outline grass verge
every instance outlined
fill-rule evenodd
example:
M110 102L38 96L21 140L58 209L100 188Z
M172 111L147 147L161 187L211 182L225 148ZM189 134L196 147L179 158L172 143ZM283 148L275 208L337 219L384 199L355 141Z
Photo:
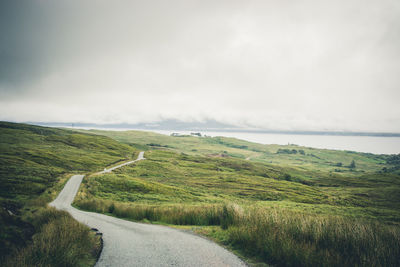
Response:
M67 212L55 210L54 208L42 208L29 218L35 229L35 233L32 238L32 242L28 246L14 251L11 256L6 259L4 266L10 267L21 266L93 266L98 255L101 249L101 243L99 238L84 225L74 220Z

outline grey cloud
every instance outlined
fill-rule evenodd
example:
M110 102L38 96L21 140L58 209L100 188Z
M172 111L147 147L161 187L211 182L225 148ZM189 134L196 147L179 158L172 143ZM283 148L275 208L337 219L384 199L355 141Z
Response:
M0 42L0 119L23 121L40 121L137 122L161 119L203 120L214 119L223 122L273 128L400 131L400 111L396 102L399 98L400 40L400 3L391 0L377 1L318 1L314 0L292 1L95 1L11 1L5 0L0 3L0 28L4 41Z

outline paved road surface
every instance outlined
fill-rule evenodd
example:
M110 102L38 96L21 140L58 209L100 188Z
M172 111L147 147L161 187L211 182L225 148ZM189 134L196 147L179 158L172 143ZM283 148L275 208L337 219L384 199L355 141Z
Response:
M78 190L84 175L73 175L58 196L50 205L60 209L68 211L75 219L91 227L96 228L103 233L104 247L96 266L100 267L103 266L160 266L246 266L239 258L213 242L192 234L164 226L136 223L123 220L101 214L81 211L72 207L71 204ZM139 153L138 161L143 158L143 153Z
M144 151L140 152L137 159L132 161L127 162L113 167L108 169L105 168L104 171L99 172L98 174L101 174L108 173L116 169L133 163L141 160L145 159L144 156L144 152L142 152Z

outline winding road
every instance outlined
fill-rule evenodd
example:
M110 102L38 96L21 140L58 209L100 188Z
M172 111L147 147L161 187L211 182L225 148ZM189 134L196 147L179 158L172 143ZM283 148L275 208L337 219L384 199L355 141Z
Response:
M138 223L128 221L97 213L81 211L71 206L77 192L84 176L85 175L73 175L58 196L50 205L58 209L65 210L71 214L75 219L93 228L97 228L103 234L104 246L101 254L96 266L100 267L105 266L220 266L246 266L244 262L230 252L214 243L206 239L190 233L164 226ZM128 162L109 169L105 169L102 173L110 172L115 169L144 159L142 151L137 160Z
M140 152L137 159L132 161L126 162L122 164L112 167L108 169L105 168L104 171L99 172L98 174L101 174L108 173L118 168L134 163L141 160L145 159L144 156L144 152L142 152L144 151Z

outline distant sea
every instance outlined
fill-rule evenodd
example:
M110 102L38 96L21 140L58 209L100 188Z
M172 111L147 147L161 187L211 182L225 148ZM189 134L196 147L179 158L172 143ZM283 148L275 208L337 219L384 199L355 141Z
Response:
M203 135L212 136L219 136L232 137L262 144L277 144L281 145L294 144L302 146L325 149L346 150L360 152L379 154L400 154L400 137L363 136L324 135L291 134L269 133L230 132L192 131L193 132L199 132ZM191 131L153 130L149 130L151 131L163 134L169 135L174 132L184 134L190 134Z
M256 132L236 131L232 130L228 131L210 131L194 130L190 131L186 130L173 130L147 129L132 127L111 127L95 125L75 125L75 128L87 129L110 130L117 131L134 130L149 131L169 135L173 133L185 134L189 134L193 132L199 132L203 135L212 136L212 137L219 136L232 137L252 142L264 144L277 144L282 145L293 144L301 146L325 149L343 150L360 152L378 154L400 154L400 138L399 134L377 134L359 133L332 134L321 132L315 132L311 133L303 132L299 133L283 132ZM51 123L46 124L42 123L34 123L38 125L57 127L65 127L72 128L68 125Z

